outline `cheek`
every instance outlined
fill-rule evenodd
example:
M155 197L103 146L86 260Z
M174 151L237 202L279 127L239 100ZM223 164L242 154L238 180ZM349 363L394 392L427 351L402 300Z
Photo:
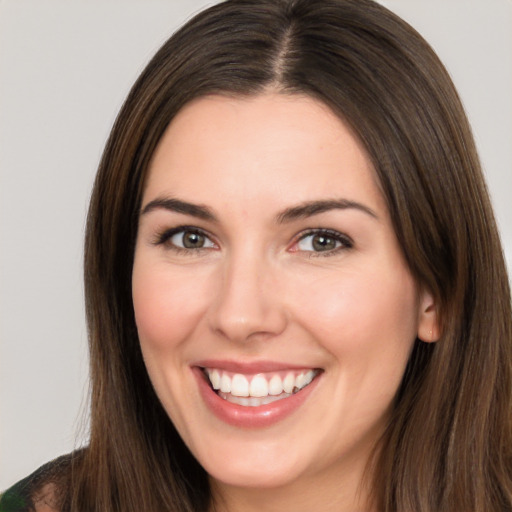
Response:
M364 272L344 272L334 277L332 273L324 278L317 279L314 284L304 283L295 293L299 307L297 314L305 328L314 333L316 338L322 341L322 345L333 354L345 356L367 354L374 350L382 355L402 353L407 357L417 332L418 301L414 282L407 271L400 269L390 272L370 272L366 268ZM300 293L303 288L308 289L308 294Z
M135 263L132 280L132 296L136 322L142 348L160 351L179 344L181 340L186 339L196 327L198 323L205 306L205 299L208 295L206 283L200 279L193 279L190 275L178 272L169 272L168 268L159 269L158 266L149 266Z

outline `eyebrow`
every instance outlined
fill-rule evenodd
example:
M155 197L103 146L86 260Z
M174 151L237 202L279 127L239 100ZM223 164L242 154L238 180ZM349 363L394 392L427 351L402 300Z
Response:
M288 208L282 212L277 217L277 223L286 223L305 218L329 211L339 209L343 210L350 209L356 209L368 215L373 218L378 220L377 214L370 208L360 203L345 199L333 199L329 200L318 200L305 202L293 207Z
M162 209L193 216L203 220L214 221L218 220L209 208L203 205L199 205L191 203L174 198L158 198L151 201L141 210L141 216L157 209Z
M378 219L377 214L370 208L360 203L345 199L332 199L330 200L318 200L308 201L286 209L276 216L277 223L282 224L309 217L333 210L357 209L373 218ZM155 210L161 209L193 216L205 220L216 222L217 220L211 209L204 205L195 204L174 198L158 198L149 202L141 211L141 216Z

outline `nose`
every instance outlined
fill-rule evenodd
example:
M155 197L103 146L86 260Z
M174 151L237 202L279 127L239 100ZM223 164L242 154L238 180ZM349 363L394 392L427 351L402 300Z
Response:
M209 316L210 326L217 334L234 342L241 343L252 340L262 340L271 338L283 332L286 326L286 313L278 284L277 269L269 262L252 254L229 258L224 262L220 275L220 285L218 293L212 305Z

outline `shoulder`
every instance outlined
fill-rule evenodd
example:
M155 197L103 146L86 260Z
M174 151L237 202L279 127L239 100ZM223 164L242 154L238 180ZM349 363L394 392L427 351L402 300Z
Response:
M61 512L64 508L63 504L66 500L68 492L71 464L80 452L75 452L62 456L44 465L28 476L17 483L0 495L0 512Z

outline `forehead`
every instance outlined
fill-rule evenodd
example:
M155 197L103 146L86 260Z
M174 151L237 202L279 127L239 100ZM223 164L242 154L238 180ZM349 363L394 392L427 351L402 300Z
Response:
M385 208L371 163L363 147L348 125L322 103L307 96L267 93L256 96L244 97L207 96L194 101L184 107L169 125L152 158L144 198L151 199L159 195L184 195L195 202L209 202L218 197L233 201L264 196L266 200L275 199L277 207L291 201L298 202L334 196L346 196L351 200L367 200L377 209Z

